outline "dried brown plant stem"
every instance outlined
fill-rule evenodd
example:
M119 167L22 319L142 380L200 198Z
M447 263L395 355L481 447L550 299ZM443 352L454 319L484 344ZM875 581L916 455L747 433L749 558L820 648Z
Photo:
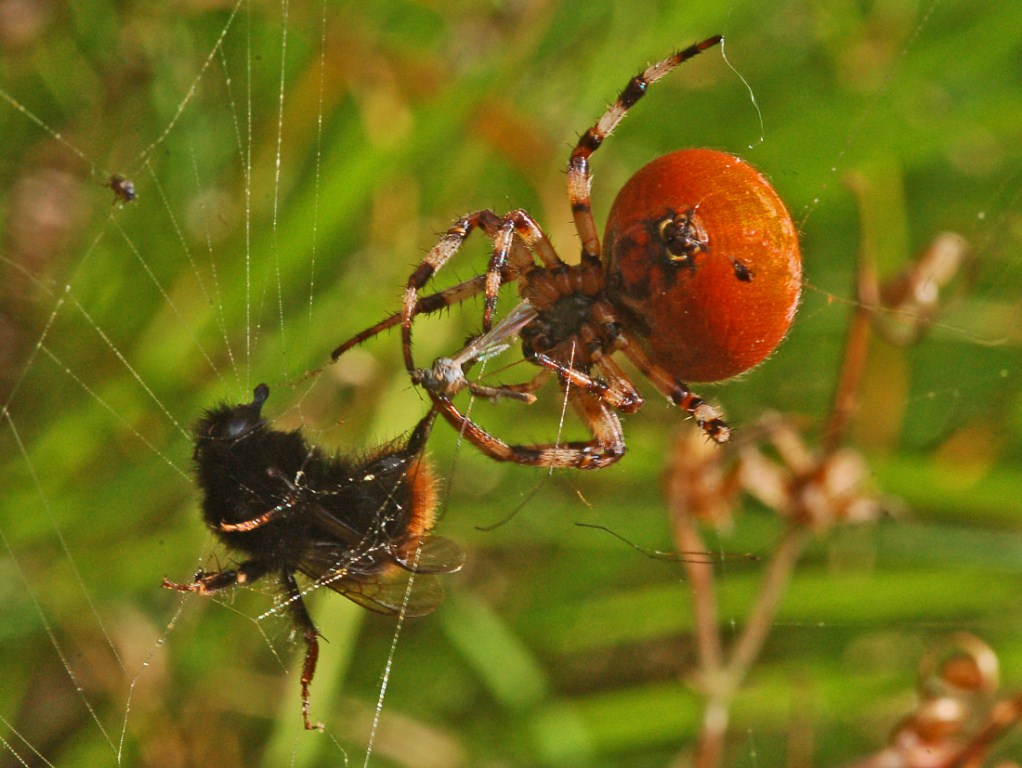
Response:
M715 768L720 762L730 717L730 707L733 699L759 655L769 633L792 573L810 535L808 528L795 525L785 530L768 564L756 601L750 610L749 617L729 653L724 652L719 630L714 572L711 564L685 561L685 567L692 592L696 641L700 662L696 675L697 685L706 698L694 762L695 768ZM675 514L675 535L678 548L682 551L707 551L703 539L687 514Z
M834 397L831 411L823 433L821 452L825 456L837 450L843 442L854 413L858 395L859 384L865 367L871 333L871 325L879 300L876 271L873 259L865 253L865 249L860 249L857 286L857 301L847 331L840 375Z
M696 644L699 657L700 674L713 674L723 666L721 640L719 635L715 581L712 562L682 559L692 596ZM707 552L704 540L687 514L674 514L674 534L677 550L683 552Z
M737 687L745 678L751 666L758 657L771 627L795 566L811 534L808 528L798 525L792 525L786 529L769 563L756 601L732 654L728 667Z

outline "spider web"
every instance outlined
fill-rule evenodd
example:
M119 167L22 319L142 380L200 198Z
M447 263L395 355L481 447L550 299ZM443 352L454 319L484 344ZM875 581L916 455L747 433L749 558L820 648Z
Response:
M4 228L0 455L6 479L0 526L5 625L0 632L0 711L5 765L332 764L463 765L471 763L681 765L697 722L697 699L677 679L691 669L690 622L682 571L573 523L593 521L653 550L670 548L659 478L674 432L688 427L638 380L650 402L625 424L630 453L618 467L583 476L500 466L461 448L442 424L431 442L448 498L441 532L473 551L468 572L435 617L406 624L395 657L393 626L337 599L313 599L312 613L325 638L311 703L328 736L301 732L296 665L287 622L267 612L269 586L207 601L164 593L158 583L229 559L201 529L190 474L190 424L215 401L243 402L266 380L278 428L306 427L311 440L352 452L404 433L425 409L402 373L396 334L311 377L337 342L396 307L402 283L434 233L473 207L527 207L569 258L574 244L560 169L569 144L639 65L703 34L724 31L730 60L754 88L764 128L741 82L718 60L692 62L656 87L594 158L597 221L631 171L655 155L690 143L736 150L770 174L802 227L809 285L793 335L769 364L710 393L740 426L769 407L819 422L830 406L858 246L869 239L887 275L943 228L961 232L974 249L927 341L905 352L874 348L853 439L867 450L878 484L915 511L906 520L839 532L812 545L732 725L731 765L840 763L877 747L910 700L916 659L932 637L966 628L984 635L1009 669L1022 653L1014 602L1020 586L1019 258L1018 23L1007 10L948 2L823 11L808 3L788 2L767 14L743 2L696 19L689 8L623 14L607 2L582 12L563 4L521 3L469 14L420 6L238 3L46 10L34 43L20 50L7 36L0 72ZM524 442L552 438L562 404L549 393L536 407L474 405L487 427ZM455 349L479 316L474 304L417 330L420 360ZM760 574L754 565L722 565L720 614L738 630ZM763 511L744 514L721 550L763 552L777 524ZM110 174L130 176L140 194L134 203L114 206ZM452 270L451 281L476 273L486 248L476 243ZM366 748L385 669L390 689L372 754ZM525 380L532 371L493 360L486 367L496 379ZM854 171L869 189L860 212L845 185ZM517 514L490 533L474 529Z

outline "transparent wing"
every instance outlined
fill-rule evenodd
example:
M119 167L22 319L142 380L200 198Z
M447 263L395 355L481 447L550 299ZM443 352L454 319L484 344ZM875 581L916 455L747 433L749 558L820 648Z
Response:
M468 344L450 359L459 366L478 361L483 361L504 351L523 328L539 315L529 301L522 301L496 324L490 331L470 340Z
M403 612L409 616L421 616L430 613L438 607L443 600L444 592L440 579L434 575L413 573L392 563L379 563L376 571L368 572L358 570L365 565L352 568L339 565L337 558L329 562L324 552L322 557L304 559L299 565L299 570L318 584L332 590L365 608L381 614L394 615Z
M425 536L420 547L412 550L406 558L397 552L394 560L403 568L421 574L440 573L454 573L461 569L465 561L465 554L457 544L451 540L443 537L431 536Z

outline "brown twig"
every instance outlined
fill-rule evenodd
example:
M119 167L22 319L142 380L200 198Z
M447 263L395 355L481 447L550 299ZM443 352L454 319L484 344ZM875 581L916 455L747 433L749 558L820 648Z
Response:
M799 526L790 526L784 533L767 567L757 599L737 640L728 654L724 653L719 633L715 581L711 564L688 561L684 564L691 588L697 649L699 654L698 685L706 697L694 763L697 768L715 768L720 762L730 717L730 707L734 697L762 649L795 566L810 535L809 529ZM689 515L675 514L674 536L680 550L699 551L706 548Z
M722 653L718 625L715 582L712 563L706 562L699 562L684 560L683 564L690 584L693 606L696 645L698 650L701 672L713 674L722 667ZM693 524L690 517L682 513L674 516L674 537L679 551L706 551L704 540Z
M735 688L743 682L761 650L774 620L778 608L795 566L811 533L807 527L794 525L786 529L769 563L755 603L728 663L728 673Z

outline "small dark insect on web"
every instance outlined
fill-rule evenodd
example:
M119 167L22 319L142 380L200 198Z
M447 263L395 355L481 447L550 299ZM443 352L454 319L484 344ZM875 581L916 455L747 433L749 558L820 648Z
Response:
M137 199L137 195L134 182L124 176L118 175L112 175L104 186L110 188L114 194L114 204L125 205Z
M436 504L436 480L422 453L435 416L432 412L419 422L407 440L390 443L360 458L325 454L307 443L299 431L274 431L260 414L270 389L261 383L251 403L219 406L207 412L194 428L196 481L203 494L202 514L207 525L228 548L245 556L236 567L217 571L200 571L186 584L163 579L164 588L207 595L266 576L277 578L283 591L282 602L307 646L301 679L304 726L310 730L323 727L310 721L309 692L318 657L318 632L306 608L295 574L299 573L370 610L389 615L422 616L434 610L443 599L443 588L435 574L459 571L465 555L452 541L431 535Z

